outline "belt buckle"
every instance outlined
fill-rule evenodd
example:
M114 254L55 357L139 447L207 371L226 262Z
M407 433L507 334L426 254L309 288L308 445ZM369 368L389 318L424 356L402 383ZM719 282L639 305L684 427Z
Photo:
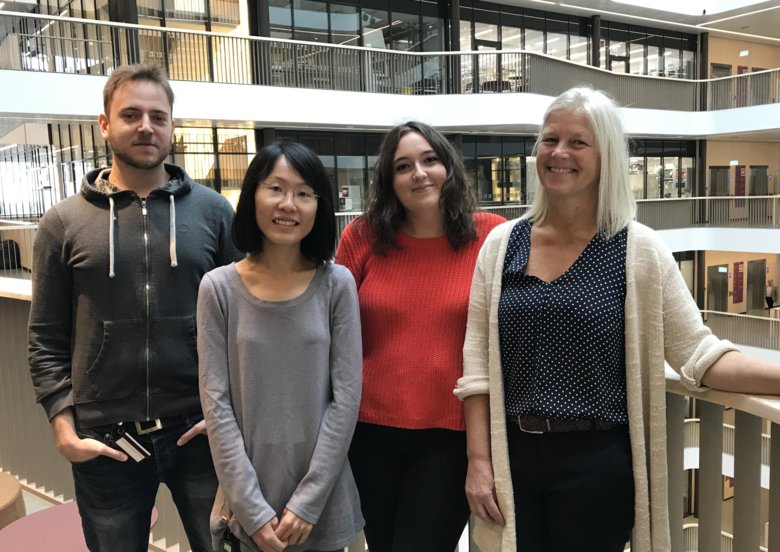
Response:
M517 416L517 422L520 430L526 433L533 434L544 434L544 431L540 431L527 429L523 427L522 422L522 416ZM548 430L549 428L549 420L547 420Z
M148 423L152 423L153 425L147 427L141 426L142 422L136 421L134 422L137 435L143 435L155 432L162 429L161 419L158 418L153 420L149 420Z

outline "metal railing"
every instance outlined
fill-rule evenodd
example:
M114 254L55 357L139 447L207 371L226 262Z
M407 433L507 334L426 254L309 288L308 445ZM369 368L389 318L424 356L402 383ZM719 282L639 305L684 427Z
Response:
M742 197L708 197L651 199L637 200L637 220L656 230L665 230L681 228L719 227L726 228L780 228L780 196L744 196Z
M37 224L31 224L21 225L16 223L10 224L0 220L0 277L30 279L33 266L32 255L32 247L37 229Z
M684 552L699 552L698 541L698 524L690 523L683 526L685 545ZM725 531L721 531L721 546L717 552L733 552L733 536ZM767 548L759 545L758 552L768 552ZM702 550L701 552L706 552Z
M652 200L638 200L638 220L656 230L717 227L728 228L780 228L780 196L758 196L741 198L714 197ZM20 268L29 272L32 267L32 242L36 225L27 225L15 227L2 226L0 220L0 240L14 240L18 245L6 245L7 248L18 249L22 267L12 265L11 257L6 253L7 260L3 261L0 256L0 276L13 277L23 273L13 271ZM501 215L508 220L518 218L528 210L529 205L483 205L480 210ZM349 222L360 215L361 211L336 212L337 228L337 236L341 234ZM762 331L745 333L745 339L756 339L765 333L762 326ZM757 325L770 324L767 328L777 328L777 325L771 325L767 319L757 318ZM712 324L724 324L718 318L712 318ZM765 348L777 348L777 345ZM727 326L723 331L729 331ZM748 345L752 343L739 342ZM757 344L760 348L765 345Z
M780 546L780 528L769 524L768 539L764 539L763 513L769 519L776 519L780 510L780 438L772 442L762 433L767 421L771 422L771 434L780 435L780 399L708 390L693 394L683 387L678 378L668 378L666 407L667 457L669 472L669 503L672 550L676 552L727 550L770 550ZM690 398L696 398L700 415L698 426L698 482L696 486L697 510L697 523L694 529L686 522L682 523L685 485L684 448L693 440L685 418ZM731 448L734 460L733 526L724 531L723 518L724 489L723 484L723 455L728 454L727 447ZM769 489L768 511L762 511L762 496L761 465L766 460L769 466ZM733 431L724 427L724 407L735 409ZM733 445L726 442L733 435Z
M780 351L780 319L707 310L702 310L702 315L704 322L718 337L729 340L736 344L765 349Z
M401 94L433 94L526 92L554 96L573 85L587 83L610 92L623 105L642 108L688 111L750 106L777 102L780 88L780 70L771 70L711 80L695 80L620 74L536 53L514 50L486 52L406 52L258 37L235 36L222 33L184 30L52 16L0 11L0 29L7 30L0 46L0 69L107 75L116 66L140 61L157 63L165 68L172 79L178 80ZM698 105L704 89L708 105Z

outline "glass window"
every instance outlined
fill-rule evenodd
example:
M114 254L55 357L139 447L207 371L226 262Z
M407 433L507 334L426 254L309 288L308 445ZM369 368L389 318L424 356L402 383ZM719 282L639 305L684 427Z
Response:
M390 34L389 39L391 49L403 51L420 51L421 47L420 24L420 17L415 14L396 12L391 12Z
M693 157L680 157L680 165L681 169L678 173L678 197L691 197L695 196L696 184L696 174Z
M570 54L569 59L574 62L584 65L589 64L589 40L587 36L570 35Z
M610 68L612 72L619 73L626 73L629 69L627 59L628 61L628 47L627 42L611 40L609 46Z
M663 160L663 198L673 198L678 197L678 169L679 157L665 157Z
M542 31L530 29L526 29L525 34L525 47L524 49L530 52L540 53L544 53L544 32Z
M476 181L479 200L483 202L500 202L503 196L502 189L504 185L502 174L501 141L500 137L478 136L476 142Z
M362 209L363 196L363 192L365 188L366 160L363 155L340 155L336 157L336 180L338 196L338 211L353 211Z
M460 51L472 51L472 21L465 21L461 20L460 25Z
M324 155L334 155L335 151L335 143L333 133L327 132L300 132L295 139L306 145L319 154Z
M322 162L329 180L332 189L337 190L336 161L335 156L331 155L325 155L319 154L318 157ZM314 150L315 152L318 150Z
M290 0L269 0L269 15L270 37L275 38L292 39L292 4Z
M498 43L498 25L479 22L474 22L474 36L475 40L495 42Z
M328 42L328 14L326 13L327 5L325 2L321 2L310 0L294 0L293 8L294 8L293 16L295 25L294 36L296 40L315 42Z
M254 130L244 129L217 129L217 136L221 186L224 195L226 188L240 189L244 176L253 157L256 152L255 135Z
M682 65L681 69L680 78L691 79L696 79L696 73L695 52L687 50L682 50Z
M645 74L645 48L644 44L632 42L629 47L630 69L630 74L639 75Z
M174 138L173 157L174 163L182 166L193 179L214 189L216 182L216 170L212 129L179 127L174 130Z
M428 16L423 16L422 35L423 33L423 51L434 52L445 51L444 40L444 23L442 19Z
M357 7L338 4L330 4L330 14L331 42L338 44L342 44L352 46L358 46L359 32L359 16Z
M97 15L96 19L102 21L109 21L110 19L109 13L108 0L96 0Z
M522 28L503 26L501 28L501 38L502 50L515 49L519 50L522 49Z
M558 33L549 33L548 31L546 41L546 54L561 59L567 59L567 35Z
M683 40L677 35L671 35L667 33L664 37L664 64L667 77L677 78L681 78L681 66L682 48Z
M680 77L680 50L676 50L667 48L664 48L664 58L665 76L675 78Z
M661 58L661 48L657 45L650 43L647 47L647 54L646 58L647 62L647 75L654 76L664 76L663 65Z
M646 74L646 59L645 50L647 39L645 28L631 26L628 31L628 43L630 63L630 74Z
M388 14L386 10L377 10L364 8L362 12L363 34L363 46L369 48L385 49L388 47L386 38L389 34Z
M644 188L645 170L644 157L630 157L629 164L629 179L634 199L644 199Z
M175 2L165 2L165 16L167 21L166 25L170 27L169 22L172 18L183 22L206 21L206 4L207 0L188 0L184 1L180 0Z
M474 69L474 56L458 56L460 60L460 66L461 92L469 93L474 91L475 81L473 73ZM473 51L472 32L472 23L469 21L461 21L460 26L460 51Z
M662 195L661 191L664 185L664 168L661 157L647 157L646 164L647 169L646 174L646 179L647 183L646 190L646 199L657 199L663 196Z

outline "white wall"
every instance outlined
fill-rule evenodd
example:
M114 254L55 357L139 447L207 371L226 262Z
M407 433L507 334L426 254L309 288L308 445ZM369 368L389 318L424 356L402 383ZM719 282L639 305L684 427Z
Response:
M445 130L524 133L536 131L543 112L552 98L534 94L473 94L420 96L377 94L244 85L176 81L172 84L177 97L174 113L179 125L199 125L253 126L355 129L385 129L403 120L417 118ZM94 120L102 109L102 88L107 77L36 72L0 70L0 82L14 94L0 94L0 112L7 116L49 121L53 119ZM711 112L680 112L627 108L623 110L626 128L630 135L646 137L671 137L685 139L731 135L737 133L780 129L780 103L768 105Z

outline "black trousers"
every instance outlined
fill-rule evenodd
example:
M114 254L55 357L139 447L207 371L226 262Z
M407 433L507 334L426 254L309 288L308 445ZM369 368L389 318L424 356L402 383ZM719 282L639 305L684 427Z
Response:
M453 552L468 520L469 509L465 494L465 481L467 466L465 432L442 429L409 430L358 422L349 453L349 459L359 492L362 510L366 523L364 531L370 552Z
M771 296L766 296L765 298L767 306L769 309L773 308L774 302L774 298Z
M532 434L522 432L516 424L508 422L508 435L510 466L514 495L518 552L622 552L629 538L634 521L634 488L629 435L626 426L619 426L611 430Z

